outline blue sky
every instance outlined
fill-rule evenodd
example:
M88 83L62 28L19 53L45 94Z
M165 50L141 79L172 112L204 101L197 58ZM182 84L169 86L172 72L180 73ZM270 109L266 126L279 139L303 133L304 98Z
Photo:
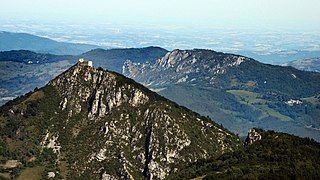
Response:
M294 28L315 29L320 28L320 0L0 0L0 17L3 19L26 20L31 20L39 22L61 22L61 21L73 23L113 23L126 24L126 23L143 24L175 25L196 27L197 26L215 27L224 28L222 27L257 28L261 27L268 28Z

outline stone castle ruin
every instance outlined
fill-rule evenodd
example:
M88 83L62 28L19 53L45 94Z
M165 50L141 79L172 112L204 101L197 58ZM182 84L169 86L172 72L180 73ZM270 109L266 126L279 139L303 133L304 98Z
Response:
M90 61L85 61L85 59L83 58L79 58L79 61L78 61L81 65L90 66L88 67L93 67L93 65L92 61L88 60Z

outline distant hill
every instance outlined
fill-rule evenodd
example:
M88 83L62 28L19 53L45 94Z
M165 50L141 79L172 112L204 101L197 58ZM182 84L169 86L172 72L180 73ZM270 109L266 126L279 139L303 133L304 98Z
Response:
M39 53L47 53L59 55L78 55L82 53L86 52L92 49L98 48L98 46L92 45L83 44L69 43L55 41L50 39L37 36L25 33L15 33L0 31L0 51L21 50L28 50L33 51Z
M313 57L317 57L320 56L320 51L315 51L297 50L289 50L285 51L269 52L268 53L261 51L263 52L257 51L240 51L236 53L239 54L249 57L250 57L261 62L275 65L279 65L293 61L299 59L305 59Z
M37 87L41 87L50 80L68 68L77 61L77 56L67 56L35 53L30 51L22 50L14 50L10 51L0 52L0 104L2 104L9 100L13 98L24 94L32 90Z
M284 64L284 66L291 66L300 70L308 71L319 72L320 72L320 57L316 57L314 58L302 59L289 62L289 63Z
M12 51L8 51L0 52L0 61L8 61L24 63L31 64L42 64L54 62L64 59L73 59L74 57L70 55L62 55L44 54L36 53L31 51L25 50L10 50Z
M249 58L239 55L217 52L210 50L195 49L193 50L175 50L166 54L163 58L142 64L133 63L129 61L126 62L123 73L157 92L162 95L203 115L208 115L234 132L239 133L242 137L250 127L258 127L290 133L302 136L312 137L320 141L320 123L319 119L320 115L320 73L301 71L291 67L286 67L264 64Z

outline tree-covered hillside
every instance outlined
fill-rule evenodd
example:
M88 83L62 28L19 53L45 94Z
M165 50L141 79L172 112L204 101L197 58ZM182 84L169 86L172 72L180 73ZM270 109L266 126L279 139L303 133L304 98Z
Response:
M235 152L225 154L218 158L206 161L201 161L189 166L182 170L170 176L168 179L191 179L195 178L200 179L280 179L317 179L320 175L320 144L317 142L308 138L302 138L282 133L277 133L273 131L264 131L260 129L255 130L261 135L261 139Z

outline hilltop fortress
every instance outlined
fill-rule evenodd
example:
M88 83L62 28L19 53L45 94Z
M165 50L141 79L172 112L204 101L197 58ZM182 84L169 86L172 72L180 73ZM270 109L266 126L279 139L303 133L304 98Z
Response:
M93 67L93 65L92 61L85 61L85 59L83 58L79 58L79 59L78 63L82 65Z

